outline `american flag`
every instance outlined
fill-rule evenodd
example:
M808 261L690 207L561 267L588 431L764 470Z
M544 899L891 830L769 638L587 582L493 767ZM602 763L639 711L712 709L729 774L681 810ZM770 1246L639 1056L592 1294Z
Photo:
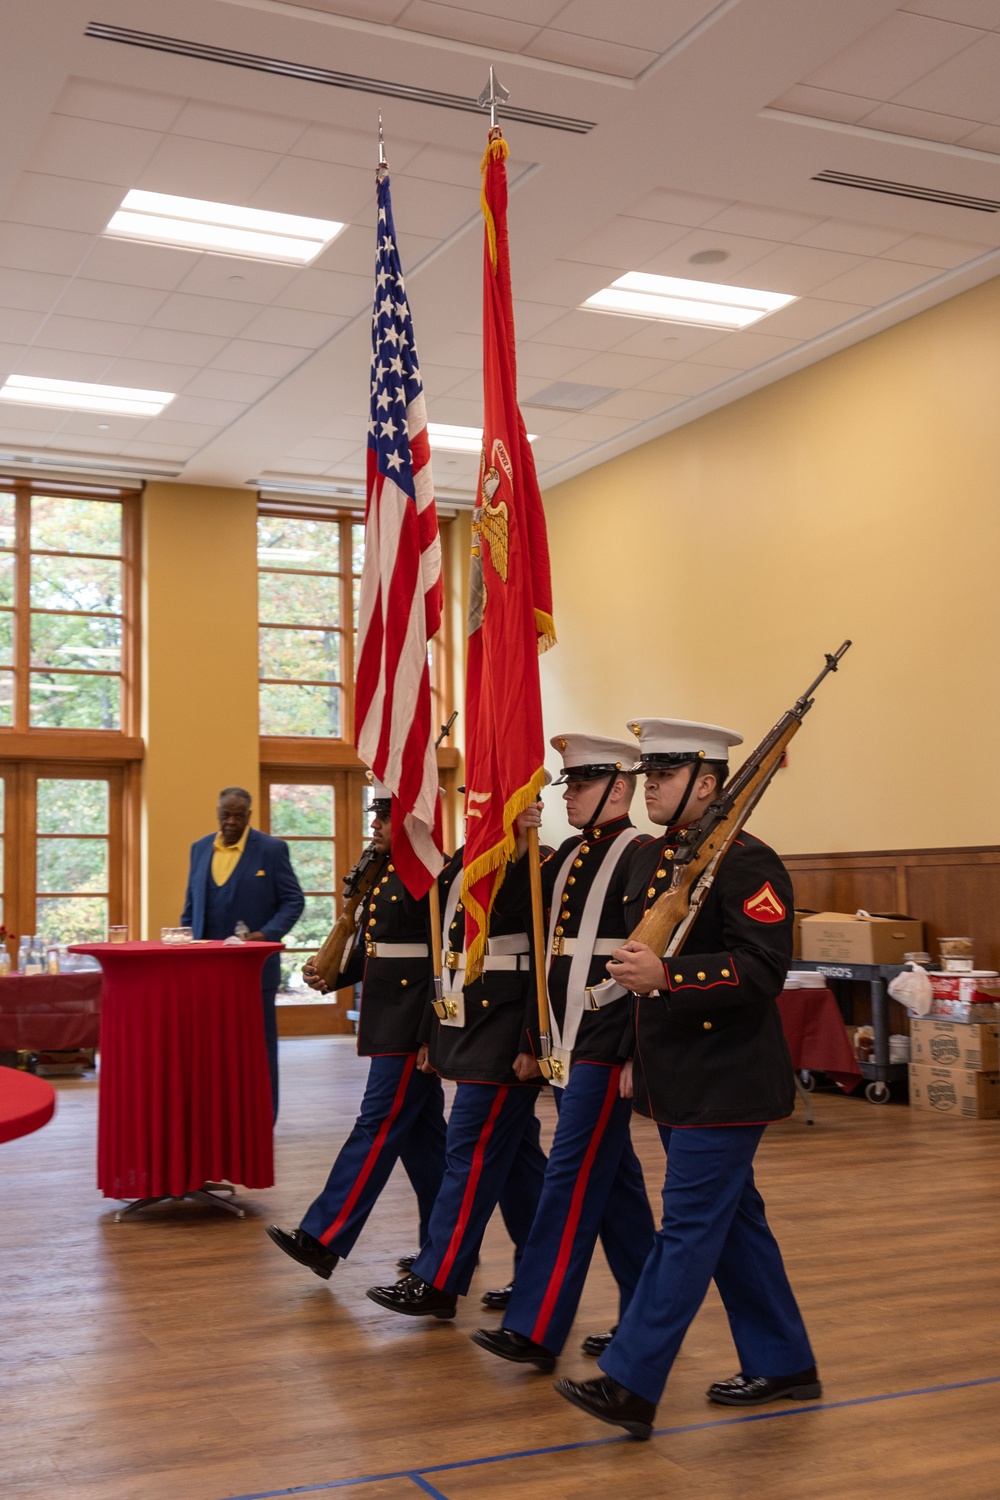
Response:
M372 336L371 402L368 441L365 558L361 581L356 692L356 743L361 757L392 794L393 863L409 892L423 896L442 867L437 761L431 717L428 643L440 625L443 604L440 548L422 384L394 231L388 174L382 173L378 185L378 228Z

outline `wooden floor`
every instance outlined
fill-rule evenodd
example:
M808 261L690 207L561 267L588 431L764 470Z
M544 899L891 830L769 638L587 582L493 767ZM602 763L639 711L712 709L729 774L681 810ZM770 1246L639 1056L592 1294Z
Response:
M770 1130L758 1158L758 1175L819 1359L826 1396L820 1410L780 1402L749 1422L706 1403L704 1388L736 1367L726 1322L714 1291L692 1327L659 1409L659 1433L648 1445L617 1438L554 1395L548 1378L495 1361L468 1342L467 1332L492 1318L476 1306L481 1289L507 1280L511 1253L499 1221L491 1225L473 1292L453 1324L401 1319L365 1299L366 1286L394 1278L394 1258L414 1245L415 1206L405 1177L395 1175L353 1257L325 1284L279 1255L263 1234L266 1222L297 1223L353 1119L366 1071L347 1039L297 1039L284 1042L276 1188L245 1195L246 1221L180 1206L120 1224L93 1188L97 1083L63 1082L55 1121L35 1136L0 1147L0 1492L5 1500L221 1500L304 1488L356 1500L481 1500L546 1493L561 1500L592 1500L618 1493L630 1500L830 1500L841 1497L995 1500L1000 1493L1000 1124L935 1120L902 1107L817 1096L815 1129L796 1118ZM561 1373L583 1377L597 1371L576 1349L579 1337L614 1322L613 1286L599 1254ZM643 1121L635 1135L654 1199L663 1176L658 1139ZM541 1105L546 1140L555 1117L548 1098Z

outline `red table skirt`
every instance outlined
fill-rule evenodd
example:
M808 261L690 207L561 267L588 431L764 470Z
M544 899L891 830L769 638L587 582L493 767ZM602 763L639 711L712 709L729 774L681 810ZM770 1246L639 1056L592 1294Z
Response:
M44 1126L52 1117L55 1107L55 1094L50 1084L32 1075L4 1067L0 1069L0 1142L8 1141L28 1134Z
M783 991L778 1000L783 1027L794 1067L798 1071L822 1071L829 1075L847 1092L856 1087L861 1078L860 1068L847 1037L842 1016L833 993L827 989L792 989Z
M0 977L0 1051L68 1051L99 1046L101 973L92 971L51 975L13 975Z
M281 945L260 943L232 946L212 942L171 947L157 942L74 946L99 958L103 971L97 1185L106 1197L121 1199L180 1195L209 1181L227 1180L253 1188L273 1184L272 1109L260 987L262 964Z

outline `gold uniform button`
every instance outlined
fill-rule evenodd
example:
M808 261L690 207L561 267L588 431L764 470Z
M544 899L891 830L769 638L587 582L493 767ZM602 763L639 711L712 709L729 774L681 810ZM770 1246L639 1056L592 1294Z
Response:
M404 977L400 982L403 987L408 986L408 980Z
M388 866L388 873L395 873L395 867L391 862Z
M669 861L674 859L675 851L671 850L666 850L664 856L664 858Z
M665 868L659 868L656 872L656 878L661 879L665 878L667 872Z
M706 978L706 974L702 971L698 971L697 975L698 981L704 981Z
M712 1023L709 1021L705 1021L703 1024L703 1028L707 1031L712 1029Z
M652 899L656 894L655 887L650 887L647 891L647 899Z
M555 929L555 936L563 936L563 930L562 926L557 926Z
M461 913L463 910L463 905L461 901L457 902L456 911Z
M452 929L456 928L458 924L457 919L450 924L450 929Z
M574 866L578 868L582 866L583 860L577 857L573 862Z
M721 970L721 977L726 978L730 978L730 973L729 969L725 968Z
M569 910L563 910L560 915L562 921L566 921L570 918L570 914Z
M683 983L683 978L682 974L675 974L674 979L676 983Z
M487 1008L490 1002L486 999L483 999L481 1003L483 1008Z
M369 919L368 926L371 927L376 926L376 918L372 917Z
M581 845L581 853L585 855L590 852L590 848L588 844Z
M398 897L394 894L390 896L390 900L393 902L397 901Z
M592 830L592 837L598 840L601 836L601 832L602 832L600 828L595 828L597 829Z
M573 886L576 882L576 876L569 876L567 880L567 885Z

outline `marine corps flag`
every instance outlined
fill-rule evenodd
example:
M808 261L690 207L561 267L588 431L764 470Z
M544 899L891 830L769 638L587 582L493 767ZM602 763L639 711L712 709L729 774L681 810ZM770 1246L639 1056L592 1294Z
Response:
M548 550L543 508L526 429L516 401L516 367L507 221L506 144L494 126L483 162L482 210L486 221L484 255L484 423L479 495L473 517L467 660L466 835L462 897L467 913L467 983L481 971L492 906L515 848L512 824L542 788L544 747L537 654L555 643Z

